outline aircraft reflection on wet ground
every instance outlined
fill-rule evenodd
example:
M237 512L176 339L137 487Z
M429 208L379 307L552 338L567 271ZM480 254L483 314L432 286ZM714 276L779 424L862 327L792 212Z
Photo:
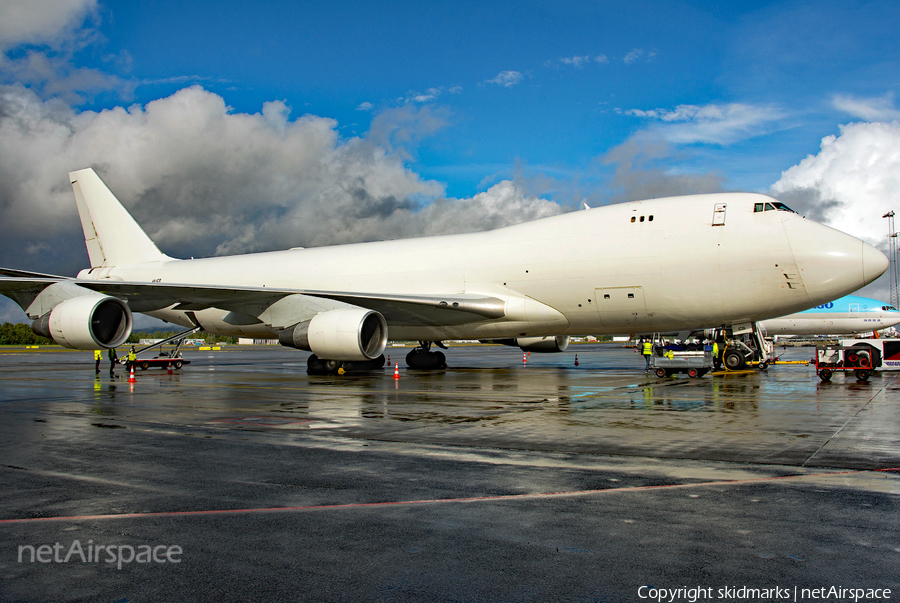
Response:
M275 346L185 352L193 364L181 371L138 371L136 383L95 373L89 352L13 350L0 353L0 502L0 597L18 600L177 600L189 592L227 600L633 600L640 585L676 587L687 583L822 586L838 581L847 586L896 586L896 513L900 511L900 380L893 374L877 374L865 385L838 377L823 384L806 365L774 366L763 372L691 379L644 374L641 357L617 344L575 345L569 354L523 356L514 349L491 346L451 348L446 372L383 371L330 377L306 375L305 354ZM164 568L135 565L115 571L98 565L16 563L12 556L22 544L63 542L74 537L106 543L176 543L184 549L184 564ZM787 359L809 359L810 348L785 351Z

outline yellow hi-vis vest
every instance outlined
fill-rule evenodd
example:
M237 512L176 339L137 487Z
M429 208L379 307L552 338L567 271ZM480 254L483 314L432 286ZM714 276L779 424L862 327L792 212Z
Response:
M97 360L101 360L102 358L102 351L100 350L95 350L94 353L94 359Z
M642 351L642 355L651 355L652 353L652 343L650 342L645 342L643 345Z

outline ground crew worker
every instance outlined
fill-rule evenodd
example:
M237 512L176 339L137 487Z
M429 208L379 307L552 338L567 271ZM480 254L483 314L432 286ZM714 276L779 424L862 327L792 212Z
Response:
M100 365L102 358L102 350L94 350L95 368L95 374L99 375L100 371Z
M110 377L114 377L114 368L118 361L117 352L115 348L110 348L107 353L110 364L109 373Z
M646 341L642 339L641 342L641 352L645 359L646 363L645 372L649 372L650 366L650 361L652 353L652 348L653 346L651 341Z
M720 370L720 366L721 362L719 354L719 348L717 340L713 340L712 347L713 360L714 368L716 371Z
M136 358L135 349L133 345L128 353L127 360L127 367L129 371L133 369L134 365L136 362Z

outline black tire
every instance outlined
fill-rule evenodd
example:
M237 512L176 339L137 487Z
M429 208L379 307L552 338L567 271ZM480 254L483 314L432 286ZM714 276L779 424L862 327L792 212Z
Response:
M327 370L325 366L325 362L320 359L314 354L313 354L308 357L307 364L307 373L310 375L327 375Z
M666 370L662 368L658 368L656 371L657 378L658 377L662 378L667 376L667 372Z
M863 382L868 381L870 375L869 371L861 369L855 370L855 375L858 381L862 381Z
M174 363L174 368L179 369L183 366L183 364L181 360L176 360Z
M818 374L822 382L830 382L832 377L832 371L827 369L821 369Z
M146 370L148 369L150 365L149 362L145 361L141 361L143 362L140 362L139 366L141 370Z
M697 368L689 368L687 372L689 377L692 378L697 378L700 376L699 372Z
M446 368L446 358L444 354L440 352L425 352L419 349L414 349L406 355L406 362L409 368L413 370L436 370Z
M743 354L737 350L729 350L724 353L723 362L727 370L738 370L745 367L745 359Z
M766 361L762 361L758 363L758 369L761 370L765 370L768 368L768 364Z

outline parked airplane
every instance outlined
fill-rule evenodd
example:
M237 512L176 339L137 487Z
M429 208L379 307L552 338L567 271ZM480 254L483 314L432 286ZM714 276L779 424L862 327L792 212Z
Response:
M132 330L132 311L222 335L277 338L284 345L314 352L308 363L311 372L383 363L382 354L388 338L421 342L406 359L412 368L443 366L444 356L429 347L446 339L515 339L523 349L565 349L569 335L690 330L720 325L745 325L825 303L856 290L880 276L888 266L886 255L860 240L804 218L773 199L759 194L723 193L639 201L574 212L486 232L186 260L175 259L163 254L91 168L70 173L91 265L73 278L1 269L0 292L16 301L34 321L33 329L68 347L87 349L121 345Z
M780 335L817 335L863 333L881 330L895 325L900 324L900 312L892 306L874 299L850 295L805 311L759 322L767 336Z

